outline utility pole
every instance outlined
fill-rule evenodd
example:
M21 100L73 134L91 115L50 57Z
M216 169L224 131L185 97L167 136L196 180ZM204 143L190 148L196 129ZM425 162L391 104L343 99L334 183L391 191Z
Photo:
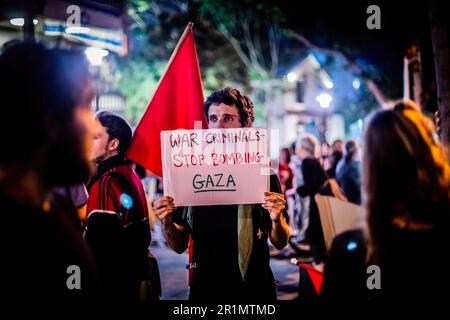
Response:
M23 29L23 34L24 40L29 41L35 41L35 34L34 21L36 10L36 5L34 1L26 1L25 10L24 22Z

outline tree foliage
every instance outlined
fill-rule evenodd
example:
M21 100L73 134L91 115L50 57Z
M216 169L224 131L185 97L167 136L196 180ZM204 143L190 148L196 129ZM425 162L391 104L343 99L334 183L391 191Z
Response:
M245 88L249 88L248 74L244 65L235 52L233 48L217 29L212 26L209 21L202 19L195 4L187 1L158 1L130 0L128 14L130 18L130 24L128 32L129 42L129 52L127 56L117 58L118 69L120 73L120 79L116 84L119 91L126 97L126 114L132 123L136 124L144 112L171 55L182 33L188 22L194 22L194 33L204 89L206 94L220 87L227 85L234 85Z
M180 36L189 21L194 22L194 31L205 93L227 85L235 85L250 93L250 81L257 79L270 79L280 76L280 71L305 56L304 51L320 53L327 58L322 65L331 75L336 85L335 90L336 109L343 114L348 123L361 118L384 101L401 97L402 79L402 59L406 49L419 35L418 30L426 29L422 23L414 26L405 23L410 17L419 19L420 5L414 7L414 12L406 12L406 18L397 8L382 2L384 29L380 31L369 31L365 26L367 0L342 9L342 3L304 2L300 3L253 0L234 1L224 0L130 0L129 5L130 26L129 35L129 56L117 60L122 80L118 82L119 88L127 98L127 113L134 122L139 119ZM362 83L361 88L355 92L348 79L359 78ZM267 110L260 109L262 102L254 98L258 117L264 117ZM263 96L271 96L269 91Z

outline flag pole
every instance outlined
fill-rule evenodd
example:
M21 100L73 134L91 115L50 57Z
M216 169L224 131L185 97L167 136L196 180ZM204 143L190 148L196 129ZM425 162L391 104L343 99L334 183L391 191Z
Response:
M164 76L168 68L171 64L172 61L178 52L181 45L184 41L190 30L191 31L193 28L194 23L193 22L189 22L181 36L168 62L166 69L161 78L161 80Z
M194 24L193 22L189 22L181 36L168 62L164 71L159 80L155 90L151 98L149 104L153 99L155 94L158 90L160 85L166 74L172 62L179 50L181 46L188 34L192 29ZM140 123L143 119L143 115L136 126L136 128L139 127Z
M156 88L155 92L157 91L159 87L173 60L176 56L180 48L188 34L192 29L194 24L191 22L189 22L181 36L174 50L173 51L171 56L162 75L159 80L157 85Z

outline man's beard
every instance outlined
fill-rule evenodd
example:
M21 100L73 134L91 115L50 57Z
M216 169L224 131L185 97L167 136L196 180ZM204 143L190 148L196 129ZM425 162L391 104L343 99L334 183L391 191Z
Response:
M114 155L107 149L109 149L108 144L107 144L104 149L102 154L98 156L93 160L92 161L95 165L96 166L97 166L102 162L112 157Z
M92 162L97 166L103 161L107 159L107 152L105 149L105 152L101 155L95 158Z

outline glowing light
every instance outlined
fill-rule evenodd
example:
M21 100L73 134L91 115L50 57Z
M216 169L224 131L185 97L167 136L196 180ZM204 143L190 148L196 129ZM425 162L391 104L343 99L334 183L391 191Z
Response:
M324 82L325 87L328 89L332 89L334 85L332 81L328 80Z
M292 83L293 82L294 82L298 79L298 75L296 73L292 72L290 72L289 74L288 72L287 79L288 81Z
M360 88L361 84L360 80L358 79L354 79L352 83L354 89L356 89L356 90Z
M330 105L333 99L332 100L332 96L326 93L323 93L316 97L316 99L319 103L322 108L328 108Z
M357 248L357 243L353 241L350 241L347 246L347 250L350 251L352 251Z
M357 124L359 129L362 129L363 125L363 120L362 119L358 119L357 122Z
M19 26L20 27L24 26L25 20L24 18L12 18L14 19L10 19L10 23L15 26ZM33 24L36 25L38 24L38 20L37 19L33 19Z
M94 47L90 47L85 50L85 52L86 56L90 63L95 66L101 65L102 63L103 58L109 54L109 52L107 50Z
M129 209L133 207L133 201L131 197L127 194L126 193L122 193L120 196L120 202L121 204L125 209Z

